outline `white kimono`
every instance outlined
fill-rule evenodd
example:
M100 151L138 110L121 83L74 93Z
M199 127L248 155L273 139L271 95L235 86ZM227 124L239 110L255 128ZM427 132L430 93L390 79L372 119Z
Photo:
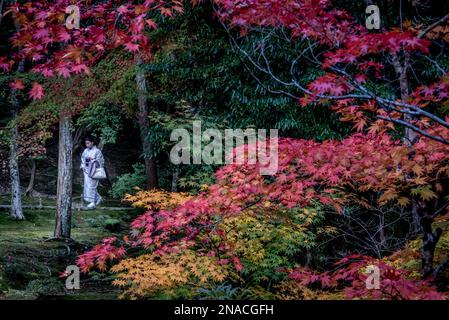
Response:
M91 203L97 203L97 201L101 199L101 196L98 194L97 189L99 181L89 177L89 165L86 159L90 158L97 161L102 168L104 165L104 159L101 151L95 145L90 149L86 148L82 154L81 159L81 168L83 171L84 176L84 180L83 197L86 202Z

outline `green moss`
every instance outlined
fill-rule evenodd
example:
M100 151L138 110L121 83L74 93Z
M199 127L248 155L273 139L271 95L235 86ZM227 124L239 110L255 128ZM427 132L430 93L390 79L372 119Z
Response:
M5 293L3 298L6 300L33 300L37 299L37 295L34 294L25 290L20 290L10 289Z
M36 279L29 282L26 289L29 292L34 294L35 295L40 295L59 294L63 292L64 290L63 283L57 279L53 278L48 278L44 279Z
M53 236L54 220L54 210L24 210L26 221L18 221L11 219L6 211L0 211L0 299L35 299L43 296L66 299L115 299L118 294L117 290L110 285L110 281L103 279L96 279L82 280L81 291L68 291L64 289L64 281L59 278L59 274L64 271L67 266L75 264L77 256L104 238L114 234L106 229L105 225L112 222L121 224L123 220L128 220L135 216L135 212L97 210L87 211L73 211L72 237L76 242L70 243L47 240ZM116 229L115 235L120 235Z
M117 219L110 218L105 221L104 227L105 229L113 232L117 232L121 230L122 230L121 221Z

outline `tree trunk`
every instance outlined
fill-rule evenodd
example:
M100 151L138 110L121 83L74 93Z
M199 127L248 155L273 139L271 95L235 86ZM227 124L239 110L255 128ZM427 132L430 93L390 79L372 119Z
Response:
M10 171L11 193L11 215L14 219L23 220L24 218L21 199L20 180L19 168L18 153L18 145L17 145L19 136L17 124L13 121L13 126L11 129L10 152L9 167ZM11 105L11 114L14 121L19 113L20 105L16 90L11 89L10 103ZM25 66L25 61L21 60L18 65L17 73L20 74L24 72ZM18 20L14 19L15 30L18 31L20 27ZM3 2L2 0L0 15L3 10Z
M73 142L71 132L72 123L70 116L61 111L59 126L59 139L58 162L57 198L57 204L56 219L54 233L54 238L70 238L71 234L72 187L72 172L73 166L72 162Z
M416 230L420 230L422 235L422 241L421 256L422 264L421 273L423 278L426 278L433 273L433 264L435 248L441 234L441 230L437 229L434 233L432 230L432 226L434 218L429 215L427 206L424 202L412 199L411 211ZM393 57L393 63L397 74L399 78L401 98L402 102L407 102L409 95L408 80L407 76L408 62L409 58L406 54L402 67L396 54ZM405 128L404 143L410 147L415 143L418 137L416 132L408 128ZM414 118L410 115L406 114L404 116L405 121L409 122Z
M402 102L407 102L409 95L409 85L407 75L409 55L406 56L402 65L401 64L398 57L395 52L392 56L393 65L399 82L400 89L400 93ZM421 218L418 213L418 207L415 199L412 198L411 205L411 212L413 219L413 227L415 233L419 233L421 230L420 220ZM417 133L412 130L408 128L405 128L405 132L403 140L408 147L412 147L417 138ZM411 115L405 114L403 119L408 122L413 119Z
M178 186L180 171L179 165L178 165L176 166L175 167L172 176L171 191L174 192L178 192Z
M14 122L18 114L20 106L16 90L12 89L10 98L11 108L11 114L13 118L13 125L11 129L10 149L9 162L10 175L11 197L11 209L10 214L14 219L23 220L24 218L21 199L20 180L18 154L18 148L17 144L19 136L17 124ZM19 66L19 73L21 68L23 69L23 63L21 62Z
M400 89L400 93L402 102L406 103L409 97L409 89L408 78L407 73L409 65L409 57L408 53L404 58L404 61L402 65L401 64L397 55L398 54L393 54L392 57L393 64L396 74L398 77ZM405 128L404 141L406 145L411 146L416 142L418 135L416 132L409 128ZM410 115L405 113L404 120L408 122L414 118Z
M31 159L32 163L32 167L31 170L29 183L24 195L32 196L34 188L34 184L36 172L36 161L33 157L33 159Z
M18 161L17 147L18 131L17 126L15 123L11 129L10 155L9 163L11 186L11 215L14 219L23 220L24 218L21 199L20 180Z
M434 254L436 245L440 238L442 231L439 227L434 232L432 229L432 225L434 221L433 215L429 213L428 207L425 202L412 199L412 213L415 224L419 222L419 226L415 226L415 229L420 229L422 236L421 258L422 262L421 274L423 278L427 278L433 274L434 270ZM407 72L409 65L409 55L407 52L405 55L403 64L401 65L397 55L393 54L393 64L399 80L401 96L402 102L407 102L409 95ZM405 144L412 147L418 138L418 134L414 131L406 127L404 139ZM405 114L403 119L408 122L414 118L411 115Z
M379 222L378 226L379 238L379 246L380 246L379 250L380 254L386 247L386 243L385 224L385 216L383 212L379 213Z
M152 149L151 143L149 142L147 138L149 131L150 125L148 113L148 104L146 96L148 92L146 83L145 74L141 66L143 62L141 58L136 57L137 70L136 79L138 95L138 105L139 109L137 117L139 125L144 157L145 161L145 168L147 179L147 188L152 189L157 188L158 183L156 163L154 158L151 153Z
M436 245L439 240L442 233L442 229L438 228L433 233L432 228L433 218L426 216L422 218L421 217L422 237L421 257L422 261L422 270L421 274L423 279L427 278L434 274L434 257L435 249Z

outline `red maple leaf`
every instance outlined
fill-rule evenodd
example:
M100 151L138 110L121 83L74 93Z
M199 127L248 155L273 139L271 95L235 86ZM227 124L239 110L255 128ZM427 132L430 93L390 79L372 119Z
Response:
M9 85L11 89L16 90L21 90L25 88L25 87L22 80L18 79L16 79L16 80L10 83Z
M48 29L45 28L35 31L33 35L33 39L40 39L48 37L49 34Z
M129 42L125 44L126 49L131 52L133 53L139 51L139 45L137 44L131 43Z
M31 98L34 100L40 100L44 95L44 90L42 86L39 83L35 82L34 82L32 86L32 88L29 93L30 98Z
M4 72L8 72L9 71L11 67L11 63L4 57L0 57L0 70L1 68Z
M77 65L72 68L72 72L76 73L77 74L84 72L86 74L90 74L89 68L84 64L79 64L81 65Z
M147 19L146 22L149 27L153 29L156 29L157 28L157 24L151 19Z

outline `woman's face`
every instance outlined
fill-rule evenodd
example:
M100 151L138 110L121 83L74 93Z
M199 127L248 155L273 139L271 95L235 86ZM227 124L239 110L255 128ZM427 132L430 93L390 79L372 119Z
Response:
M93 146L93 142L88 140L87 141L86 139L85 144L88 149L91 149Z

